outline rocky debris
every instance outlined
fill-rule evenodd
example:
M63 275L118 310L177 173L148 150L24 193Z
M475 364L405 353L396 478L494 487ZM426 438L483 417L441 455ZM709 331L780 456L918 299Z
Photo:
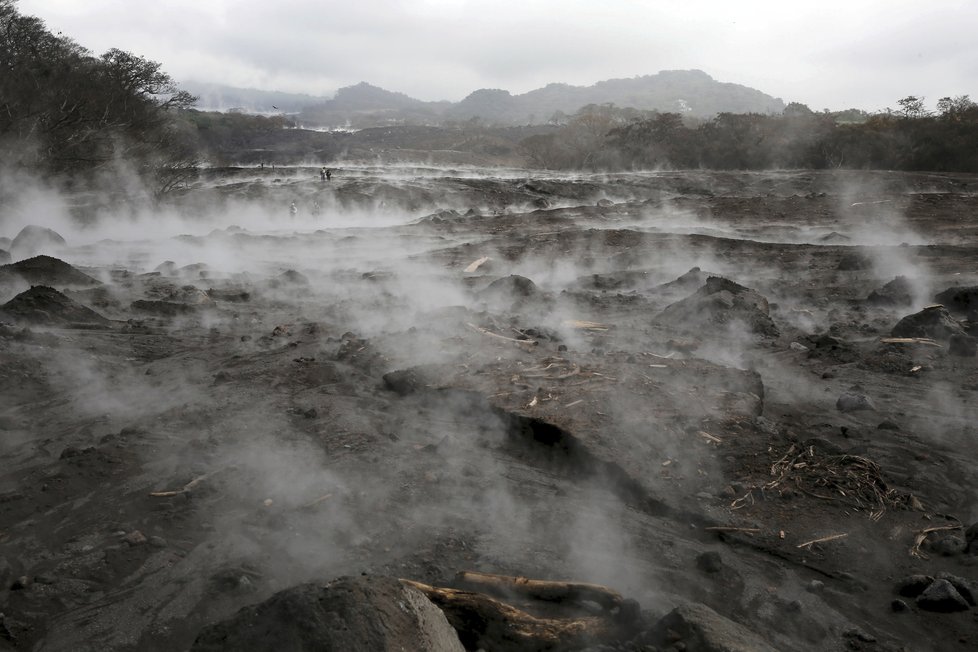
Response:
M779 336L778 328L769 315L769 306L767 300L757 292L725 278L713 276L708 278L705 284L691 296L669 305L659 314L658 319L682 329L697 329L710 325L724 325L739 322L743 323L754 333L771 337Z
M101 285L101 282L79 271L67 263L57 258L45 255L39 255L18 262L0 267L0 282L5 278L18 277L33 285L66 286L79 286L88 287Z
M54 251L67 245L64 238L54 230L36 225L28 225L23 228L12 241L10 245L11 252L19 257L30 256L46 251Z
M723 570L723 563L722 558L719 552L712 551L708 551L697 556L696 561L696 565L699 570L708 573L717 573Z
M306 276L294 270L289 269L272 279L269 283L272 288L283 287L308 286L310 282Z
M978 586L973 582L965 578L960 577L944 571L940 571L936 576L936 580L943 580L948 581L970 606L978 606L976 602L976 597L978 597Z
M978 352L978 339L968 335L956 334L952 334L948 340L949 347L948 351L950 355L961 357L974 357Z
M916 603L921 609L945 613L949 613L969 610L970 605L949 580L942 579L935 579L916 599Z
M863 393L862 388L856 385L843 392L838 398L836 402L836 408L842 412L851 412L863 410L876 410L874 405L867 395Z
M935 578L928 575L916 574L905 577L897 583L896 589L899 594L904 597L911 597L915 598L921 594L933 583Z
M495 303L508 303L519 304L540 297L541 293L534 282L528 278L518 275L512 275L495 280L479 294L482 298Z
M109 320L92 310L76 302L51 287L37 285L19 294L0 307L0 321L5 317L13 321L42 325L57 326L83 325L90 326L105 326L109 324Z
M851 241L850 237L835 231L828 233L817 238L817 242L825 244L843 244Z
M176 276L178 268L175 262L168 260L162 263L155 268L154 272L164 275L169 276Z
M366 576L340 578L326 584L303 584L277 593L260 604L245 607L229 619L203 628L192 646L193 652L207 652L249 650L256 652L303 652L307 650L320 650L324 652L346 652L352 650L368 650L380 652L398 652L402 650L422 650L434 652L460 652L464 650L455 631L449 624L444 614L419 591L392 578Z
M978 286L964 286L960 287L951 287L939 293L935 296L936 301L948 308L948 310L965 316L970 319L975 319L978 315Z
M864 256L857 253L849 253L843 255L840 259L836 269L840 271L858 271L868 269L871 267L870 261L865 258Z
M688 272L681 275L674 280L657 286L657 291L670 292L681 292L685 293L694 291L704 285L710 277L719 275L705 272L699 266L691 268Z
M665 649L678 649L675 645L681 641L684 649L690 652L775 652L776 648L757 634L743 626L721 615L705 605L697 603L689 603L678 607L664 617L655 625L650 633L653 644Z
M867 302L875 305L888 306L909 306L913 304L913 289L909 280L904 276L898 276L880 288L873 290L867 298Z
M141 546L147 543L148 541L147 537L139 530L134 530L126 534L122 538L123 541L131 547Z
M892 329L891 335L895 337L923 337L941 340L947 340L953 335L967 335L960 323L950 315L947 309L940 305L926 307L920 311L902 318Z
M131 303L130 308L134 311L170 318L194 314L197 310L194 305L169 301L151 300L136 300Z
M234 303L241 303L250 301L251 297L249 292L239 289L217 289L211 288L206 291L206 295L212 300L229 302Z

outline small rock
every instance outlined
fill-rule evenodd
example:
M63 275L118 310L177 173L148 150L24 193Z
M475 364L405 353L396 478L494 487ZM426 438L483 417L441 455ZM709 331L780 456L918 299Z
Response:
M804 352L809 350L809 347L797 342L791 342L789 346L791 350Z
M861 392L851 389L842 393L837 400L836 407L840 412L850 412L864 410L876 410L875 406L867 396Z
M123 541L132 547L147 544L148 540L145 535L138 530L135 530L123 536Z
M877 429L884 430L899 431L900 427L896 424L890 421L881 421L877 427Z
M720 553L715 551L709 551L698 555L696 559L696 565L698 569L707 573L717 573L723 570L723 562Z
M976 606L976 596L978 596L978 588L975 583L961 577L942 571L937 574L936 579L945 580L951 583L952 585L971 606Z
M29 588L33 583L32 579L28 576L24 575L26 576L21 576L15 579L11 585L9 590L23 590Z
M938 540L932 544L931 549L937 554L944 556L953 556L965 553L967 545L964 539L955 535L948 535Z
M968 603L949 581L942 579L938 579L933 582L916 600L918 606L924 610L946 613L965 611L970 608Z
M811 593L818 593L824 590L825 585L822 581L812 579L806 587L806 590Z
M148 540L149 544L154 547L159 548L165 548L167 545L167 541L163 537L157 536L151 536Z
M915 574L906 577L899 581L896 588L899 595L906 597L917 597L922 593L933 583L935 578L929 575Z
M877 639L872 635L857 627L849 627L843 633L843 637L855 639L863 642L872 643L876 642Z
M891 603L891 610L896 613L905 612L909 610L909 606L904 600L898 599L894 599Z

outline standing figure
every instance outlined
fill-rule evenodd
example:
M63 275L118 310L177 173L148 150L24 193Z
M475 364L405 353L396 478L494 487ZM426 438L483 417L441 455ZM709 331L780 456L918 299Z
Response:
M297 214L297 207L295 201L292 201L292 202L289 209L291 217L294 219Z
M332 170L326 167L325 172L325 177L327 181L330 181L331 179L332 174Z
M320 173L321 181L325 182L327 177L327 171L326 167L322 167L320 171Z

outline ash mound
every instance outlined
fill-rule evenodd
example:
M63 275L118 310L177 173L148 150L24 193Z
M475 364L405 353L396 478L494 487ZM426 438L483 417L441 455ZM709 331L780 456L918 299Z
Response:
M109 325L109 320L92 310L76 302L53 288L39 285L21 293L0 307L0 318L6 317L14 321L40 325L64 326L73 324L86 325Z
M81 272L69 264L57 258L45 255L39 255L18 262L0 267L0 282L12 276L19 277L33 285L81 286L86 287L99 286L101 282Z
M754 333L777 338L779 331L769 314L768 301L759 293L728 279L711 275L702 287L690 296L667 306L659 315L658 319L678 328L703 327L742 322Z
M324 652L425 650L435 652L464 652L459 638L442 611L417 589L406 586L392 577L342 577L324 585L304 584L279 592L260 604L243 608L230 618L206 628L199 634L191 649L195 652L217 652L245 650L256 652L298 652L308 650L320 650Z
M30 256L45 251L57 250L67 245L64 238L54 230L36 225L28 225L22 229L12 241L10 246L11 252L19 256Z

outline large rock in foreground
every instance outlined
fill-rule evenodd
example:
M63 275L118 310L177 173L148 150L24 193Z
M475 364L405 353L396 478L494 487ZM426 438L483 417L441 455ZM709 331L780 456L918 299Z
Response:
M398 652L409 650L440 652L463 652L464 648L443 613L418 590L405 586L395 579L383 577L345 577L326 584L304 584L279 592L260 604L246 607L229 619L207 627L199 634L192 648L193 652L228 652L246 650L253 652L347 652L358 650L377 652Z

